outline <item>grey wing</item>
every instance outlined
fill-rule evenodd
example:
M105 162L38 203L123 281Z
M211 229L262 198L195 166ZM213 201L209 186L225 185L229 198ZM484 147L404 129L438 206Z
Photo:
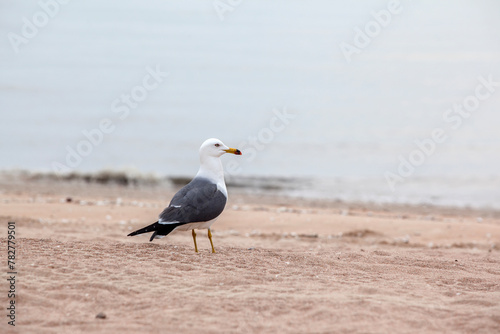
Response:
M218 190L217 185L205 179L195 178L175 195L169 205L160 215L159 223L170 223L177 222L181 223L202 222L208 221L213 219L220 215L224 209L227 198L222 192Z

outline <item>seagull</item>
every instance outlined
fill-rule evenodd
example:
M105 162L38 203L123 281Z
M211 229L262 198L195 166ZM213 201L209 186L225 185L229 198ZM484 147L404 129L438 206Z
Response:
M132 236L149 232L153 232L150 239L150 243L155 238L160 238L164 237L175 230L180 231L185 231L192 230L195 252L198 252L195 229L208 229L208 237L210 241L213 254L215 251L212 240L211 226L223 211L228 198L227 189L225 184L223 167L220 158L224 153L231 153L237 155L242 155L241 151L237 149L227 147L220 139L210 138L203 142L199 150L200 162L200 167L198 172L191 182L182 188L175 194L170 203L160 214L158 221L150 225L128 234L128 236Z

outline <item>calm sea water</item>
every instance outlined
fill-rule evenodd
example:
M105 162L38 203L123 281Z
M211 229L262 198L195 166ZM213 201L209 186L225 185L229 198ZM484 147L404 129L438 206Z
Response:
M500 208L500 86L481 87L477 106L473 100L482 79L500 83L500 2L494 1L429 2L401 1L396 13L387 16L389 1L243 1L221 10L220 1L76 1L44 9L35 1L10 1L0 2L0 169L53 170L55 161L77 172L93 172L105 169L164 175L194 175L198 167L197 149L205 138L218 137L230 146L242 148L244 155L222 157L233 178L251 176L303 178L311 180L293 191L293 195L383 202L428 203ZM434 129L441 129L446 140L427 147L431 154L419 153L416 141L428 141ZM469 103L467 117L448 112L455 104ZM416 161L411 173L400 173L400 159ZM348 61L341 50L348 45L357 48ZM361 46L358 30L373 29ZM392 190L386 178L388 172L399 176ZM85 130L95 142L86 144ZM73 150L84 154L67 159ZM276 118L286 110L290 118Z

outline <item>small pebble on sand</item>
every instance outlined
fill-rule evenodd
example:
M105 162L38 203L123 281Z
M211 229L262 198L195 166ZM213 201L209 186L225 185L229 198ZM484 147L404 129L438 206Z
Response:
M105 313L101 312L100 312L96 315L96 319L106 319L107 317Z

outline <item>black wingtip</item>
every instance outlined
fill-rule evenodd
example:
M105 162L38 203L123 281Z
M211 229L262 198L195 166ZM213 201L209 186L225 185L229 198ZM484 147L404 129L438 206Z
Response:
M154 230L158 227L158 222L156 222L152 224L140 229L130 233L126 236L134 236L136 235L145 233L150 232Z
M151 237L149 241L152 242L156 235L157 235L157 231L153 231L155 232L151 235Z

